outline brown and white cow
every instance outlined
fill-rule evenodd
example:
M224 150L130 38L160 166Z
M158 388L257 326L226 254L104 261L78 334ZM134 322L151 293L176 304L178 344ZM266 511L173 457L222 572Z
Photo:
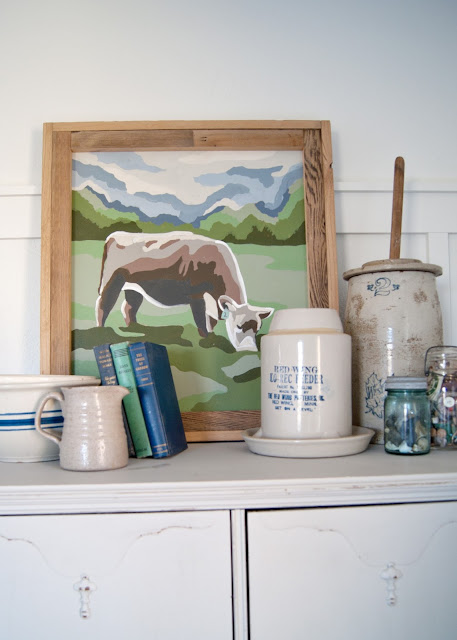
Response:
M95 305L97 326L103 326L121 291L125 291L125 300L122 305L122 312L127 325L136 322L136 314L144 298L159 307L171 307L177 305L190 305L200 336L206 337L214 328L219 319L225 319L228 337L236 350L257 351L255 337L261 326L262 321L273 313L274 309L267 307L256 307L248 303L243 279L236 259L232 251L226 243L189 232L177 231L159 234L118 232L110 234L105 241L98 298Z

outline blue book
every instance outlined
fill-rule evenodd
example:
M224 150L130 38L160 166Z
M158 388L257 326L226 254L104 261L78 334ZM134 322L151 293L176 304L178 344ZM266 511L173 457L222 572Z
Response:
M152 455L152 450L138 392L136 388L136 383L127 342L112 344L110 346L117 377L119 384L127 388L130 393L122 399L135 449L136 455L139 458L147 457Z
M109 344L102 344L94 347L93 350L99 371L101 382L101 384L106 386L119 384L117 378L113 360ZM124 407L122 404L122 413L127 440L128 445L129 457L136 457L136 455Z
M171 456L181 452L188 447L167 351L164 346L148 342L138 342L129 345L130 354L136 381L137 388L141 403L152 448L153 456L159 458Z

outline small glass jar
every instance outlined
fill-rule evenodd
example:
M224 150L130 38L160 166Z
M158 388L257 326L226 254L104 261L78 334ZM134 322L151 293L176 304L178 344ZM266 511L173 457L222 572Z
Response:
M387 393L384 404L384 447L386 452L394 454L418 455L429 453L430 449L430 405L427 395L427 381L425 377L399 377L392 376L387 378L385 386Z
M451 446L457 448L457 346L435 346L428 349L425 359L425 372L427 376L428 388L427 393L430 401L431 413L431 437L432 447L442 448Z

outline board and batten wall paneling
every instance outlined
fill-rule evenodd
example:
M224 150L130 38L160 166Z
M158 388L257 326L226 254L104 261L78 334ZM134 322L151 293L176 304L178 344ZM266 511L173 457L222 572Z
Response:
M2 304L0 318L1 346L0 373L39 373L40 245L41 200L39 186L8 187L0 185L0 293ZM457 345L457 215L457 184L446 185L406 185L404 200L401 257L412 258L440 265L444 274L436 280L443 313L445 343ZM347 284L342 277L343 271L360 266L366 261L389 258L392 199L391 185L335 182L335 203L339 280L340 312L343 318L347 295Z

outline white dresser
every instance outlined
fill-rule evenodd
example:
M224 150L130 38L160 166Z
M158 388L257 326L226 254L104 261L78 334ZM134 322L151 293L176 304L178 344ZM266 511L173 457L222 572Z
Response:
M457 635L457 562L454 548L457 540L457 451L435 451L417 458L391 456L379 444L356 456L322 459L284 459L253 455L243 443L191 444L186 452L167 460L131 460L125 469L110 472L84 473L62 471L57 463L0 464L0 637L9 640L111 639L236 640L302 640L455 639Z

